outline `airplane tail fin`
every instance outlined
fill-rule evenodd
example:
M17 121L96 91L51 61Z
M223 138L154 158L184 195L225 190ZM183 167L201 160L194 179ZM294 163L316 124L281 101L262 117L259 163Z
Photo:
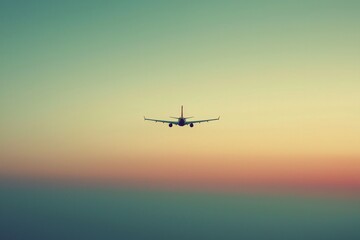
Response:
M181 118L183 118L183 106L181 106Z

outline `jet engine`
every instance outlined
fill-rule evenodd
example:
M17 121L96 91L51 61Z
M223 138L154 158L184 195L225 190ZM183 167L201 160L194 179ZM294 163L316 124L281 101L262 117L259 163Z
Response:
M171 123L170 122L169 127L172 127L174 125Z
M191 129L194 125L193 123L190 123L190 124Z

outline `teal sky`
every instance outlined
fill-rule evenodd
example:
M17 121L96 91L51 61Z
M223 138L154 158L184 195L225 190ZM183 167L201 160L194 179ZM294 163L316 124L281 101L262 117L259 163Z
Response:
M226 169L232 169L244 164L238 158L259 155L272 158L290 156L300 159L283 166L281 161L275 163L280 169L303 163L303 156L322 159L314 169L336 169L340 166L355 172L360 170L360 150L360 94L360 1L295 1L9 1L0 3L0 150L4 172L26 172L29 166L45 166L33 169L34 174L53 173L52 168L74 172L82 166L82 161L63 164L64 159L93 157L92 166L104 165L103 176L114 162L103 159L113 158L120 159L114 164L120 168L132 168L125 159L136 159L140 167L144 158L175 158L172 163L156 162L160 166L157 170L145 168L140 174L155 174L162 168L170 172L181 163L183 155L197 159L199 171L208 174L204 169L215 169L218 165L212 162L210 167L205 159L229 157ZM200 126L190 134L190 130L174 129L170 135L166 126L143 123L143 115L160 118L179 114L180 105L185 105L185 114L202 118L223 116L219 123ZM256 176L265 173L259 170L258 163L250 168ZM303 171L311 171L315 167L308 160ZM327 161L328 157L343 159Z

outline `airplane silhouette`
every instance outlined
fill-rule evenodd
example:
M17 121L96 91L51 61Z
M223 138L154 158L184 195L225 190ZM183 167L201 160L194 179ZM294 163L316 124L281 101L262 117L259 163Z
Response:
M177 121L161 120L156 119L152 119L146 118L144 115L144 120L158 122L164 123L168 123L170 128L171 127L174 125L183 126L188 125L191 127L193 127L195 123L207 122L212 121L218 120L220 119L220 115L218 118L201 120L189 121L186 120L193 117L184 117L183 114L183 106L181 106L181 116L179 117L170 117L176 119L177 119Z

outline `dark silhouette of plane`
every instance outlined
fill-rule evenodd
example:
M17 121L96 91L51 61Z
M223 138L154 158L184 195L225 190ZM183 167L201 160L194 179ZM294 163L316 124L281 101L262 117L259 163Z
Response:
M170 117L176 119L177 119L177 121L161 120L156 119L152 119L146 118L144 115L144 120L152 121L156 122L167 123L169 124L169 127L171 127L174 125L183 126L188 125L191 127L193 127L195 123L207 122L212 121L219 120L220 118L220 117L212 119L198 120L192 121L188 121L186 120L193 117L184 117L183 114L183 106L181 106L181 116L179 117Z

